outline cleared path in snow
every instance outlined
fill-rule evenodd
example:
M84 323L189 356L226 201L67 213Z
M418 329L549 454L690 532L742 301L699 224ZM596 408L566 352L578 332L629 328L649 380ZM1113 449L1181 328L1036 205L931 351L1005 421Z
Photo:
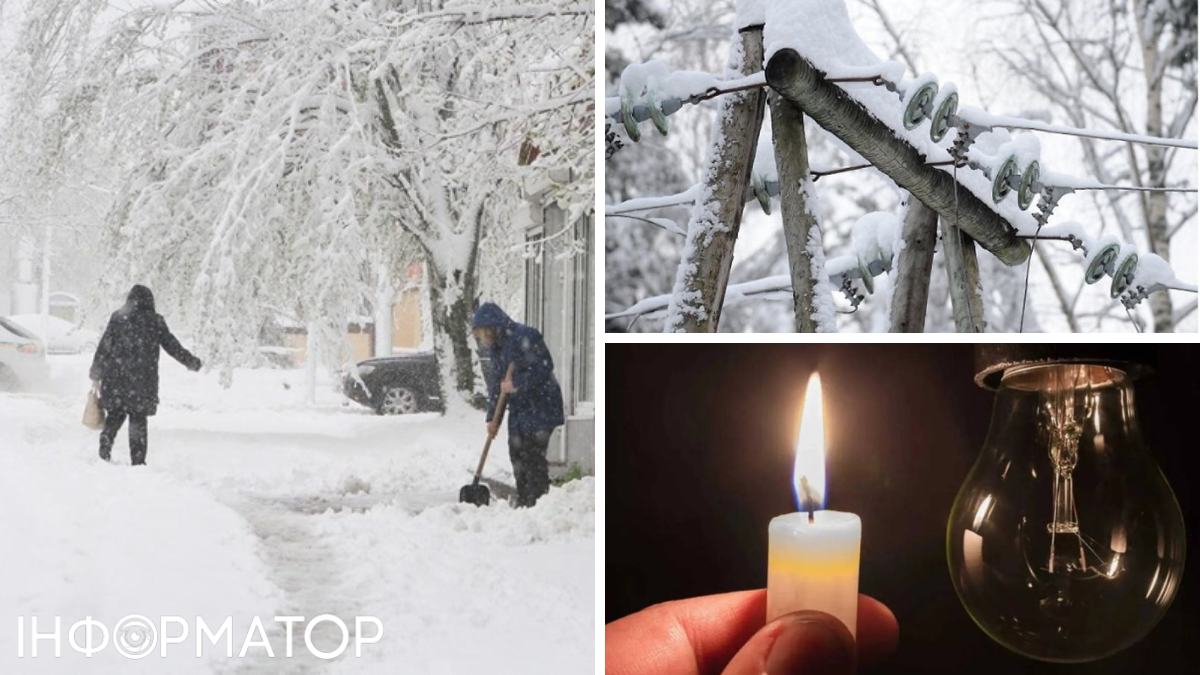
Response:
M316 535L308 521L309 515L289 510L284 503L244 499L227 503L246 518L263 544L271 579L285 594L285 602L278 609L277 616L303 616L306 621L294 624L291 642L292 658L287 657L287 636L278 623L267 624L275 627L268 636L274 650L274 658L264 658L258 648L259 657L243 663L236 672L247 674L286 672L304 674L325 672L329 664L310 653L305 642L304 632L310 619L321 614L332 614L341 618L353 635L355 616L359 613L353 599L332 594L330 580L337 578L340 573L328 542ZM342 637L335 625L325 622L315 628L312 635L313 645L324 652L330 653L337 649Z
M232 670L239 675L267 673L323 674L338 666L337 661L354 661L355 617L369 614L362 609L368 598L350 594L342 583L351 572L339 558L337 537L316 527L315 517L328 513L364 513L383 501L414 516L429 506L456 501L454 492L371 494L371 483L360 476L378 473L379 443L387 448L395 434L365 434L365 438L290 431L286 420L280 420L279 431L265 429L226 431L189 428L168 428L155 434L154 443L160 446L156 464L211 491L215 498L245 519L262 545L262 556L269 568L268 577L286 596L274 615L304 617L305 621L292 624L291 657L286 656L289 641L282 624L262 616L274 654L268 657L262 647L255 647ZM312 618L327 614L339 617L350 633L347 649L336 659L324 660L309 652L304 632ZM343 635L335 624L325 621L316 626L311 637L314 647L327 654L337 650ZM306 470L308 480L294 481L294 470L332 457L337 461L329 481ZM235 632L235 653L245 635ZM364 627L367 637L374 635L374 626ZM364 644L364 653L381 647ZM364 422L392 422L367 417Z
M594 481L588 479L555 489L534 509L514 510L499 499L486 509L457 504L457 489L471 478L485 430L477 410L385 419L354 407L342 408L328 391L315 407L301 404L297 390L282 385L303 374L280 371L240 371L230 391L218 387L215 374L193 375L164 360L161 413L151 421L148 467L130 468L126 433L118 438L111 465L96 460L96 435L79 424L86 384L86 364L81 360L55 374L64 390L48 395L0 395L0 501L15 517L4 520L0 536L22 555L0 557L0 577L21 580L20 584L0 584L0 609L23 615L82 617L91 613L109 622L134 611L151 616L202 614L212 627L232 612L235 658L255 615L265 622L275 658L254 647L244 659L215 657L209 647L199 660L181 644L164 659L129 661L110 651L87 663L87 673L168 672L191 675L281 673L308 675L493 672L536 675L591 671L594 661ZM381 643L364 645L363 658L353 658L353 637L346 655L328 662L306 655L302 625L294 626L292 659L286 659L282 626L274 625L274 615L313 616L336 614L353 630L355 615L376 616L385 624ZM0 672L76 673L82 659L43 662L30 672L28 662L8 663L12 637L0 631ZM506 452L492 452L485 475L511 483ZM317 646L328 650L341 635L334 625L320 625Z

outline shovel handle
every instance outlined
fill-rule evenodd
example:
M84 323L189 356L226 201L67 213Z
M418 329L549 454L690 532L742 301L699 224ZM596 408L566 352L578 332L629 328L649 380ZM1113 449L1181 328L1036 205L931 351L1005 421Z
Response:
M473 485L478 485L480 481L482 471L486 461L494 435L489 434L484 447L474 478ZM507 392L502 391L499 396L493 416L495 419L497 426L502 422L505 412L507 400ZM514 371L515 363L510 363L504 379L510 379Z

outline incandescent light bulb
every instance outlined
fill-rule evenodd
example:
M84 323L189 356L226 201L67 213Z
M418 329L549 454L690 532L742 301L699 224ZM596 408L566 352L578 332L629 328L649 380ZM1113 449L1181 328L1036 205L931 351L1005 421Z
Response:
M1173 492L1142 442L1137 422L1129 366L1055 362L1017 363L993 371L1000 378L987 442L954 501L948 524L948 559L953 585L970 616L991 638L1022 655L1047 661L1074 662L1094 660L1126 648L1148 633L1164 614L1175 595L1184 566L1185 534L1182 515Z

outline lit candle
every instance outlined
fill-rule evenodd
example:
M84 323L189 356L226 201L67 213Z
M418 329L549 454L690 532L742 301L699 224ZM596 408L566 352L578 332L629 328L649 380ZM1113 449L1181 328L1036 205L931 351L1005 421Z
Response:
M858 579L861 521L855 514L823 510L825 486L824 449L824 427L819 376L814 372L808 385L796 449L795 469L793 478L797 499L803 511L773 518L769 527L769 547L767 621L798 610L819 610L838 618L855 636L858 595Z

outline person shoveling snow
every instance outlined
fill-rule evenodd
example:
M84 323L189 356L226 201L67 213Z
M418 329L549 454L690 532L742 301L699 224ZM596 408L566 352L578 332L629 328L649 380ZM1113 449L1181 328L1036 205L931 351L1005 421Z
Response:
M489 406L486 419L489 437L494 437L498 431L501 416L497 414L497 405L501 392L507 393L508 425L510 457L517 486L517 507L531 507L550 489L546 452L550 437L555 428L564 424L563 394L553 372L553 360L541 334L536 330L513 320L497 305L491 302L482 304L475 314L472 327L476 337L489 354L493 378L489 378ZM511 364L513 368L511 376L506 376Z

